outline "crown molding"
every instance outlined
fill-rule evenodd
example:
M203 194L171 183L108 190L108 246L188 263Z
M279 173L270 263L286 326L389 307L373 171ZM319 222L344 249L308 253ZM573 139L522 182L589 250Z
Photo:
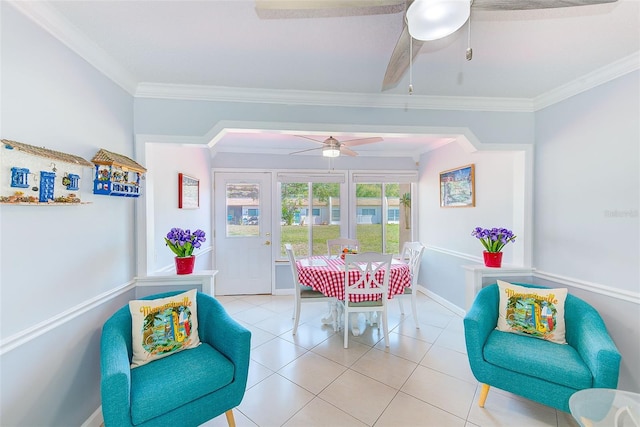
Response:
M124 68L100 47L84 35L73 25L48 4L41 1L29 1L7 0L8 4L30 19L65 45L130 94L134 95L137 83L136 79Z
M608 65L600 68L577 79L564 85L558 87L533 99L534 112L540 110L578 94L613 80L626 74L640 69L640 51L637 51L632 54Z
M471 111L502 111L533 112L533 105L530 99L510 98L476 97L459 97L383 94L344 93L313 91L255 89L197 85L163 84L143 82L138 85L135 96L141 98L152 98L209 101L238 102L295 105L385 108L420 109L454 110Z

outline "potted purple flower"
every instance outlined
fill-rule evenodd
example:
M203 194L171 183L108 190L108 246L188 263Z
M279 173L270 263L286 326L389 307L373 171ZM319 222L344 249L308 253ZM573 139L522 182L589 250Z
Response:
M192 232L188 229L184 230L180 228L172 228L165 238L166 245L175 253L176 271L177 274L192 274L195 263L195 257L193 254L194 249L201 247L202 242L206 242L205 232L199 229Z
M502 250L505 245L510 242L514 242L516 238L512 231L505 228L495 228L489 229L478 227L476 227L471 234L480 240L485 249L483 253L485 264L488 267L500 267L502 259Z

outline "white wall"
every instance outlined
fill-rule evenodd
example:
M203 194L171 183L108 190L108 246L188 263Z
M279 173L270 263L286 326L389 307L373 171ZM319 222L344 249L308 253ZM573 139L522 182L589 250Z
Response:
M515 204L513 195L523 172L520 162L520 152L500 151L478 151L465 144L453 143L423 155L420 162L419 207L420 241L427 246L424 257L420 283L424 283L426 288L459 307L465 308L464 279L463 265L481 263L483 246L471 233L475 227L491 228L504 227L513 231L518 238L504 248L503 263L521 266L526 264L523 254L527 237L524 222L525 213L522 204ZM476 207L458 208L440 208L439 172L464 166L475 164Z
M146 161L150 171L146 181L153 181L153 194L147 194L148 206L151 206L154 220L151 235L153 244L149 243L152 254L153 263L150 267L150 271L155 271L172 269L174 265L174 254L166 245L163 238L172 228L178 228L194 230L199 229L205 231L207 240L200 249L196 249L193 254L197 256L196 270L208 270L212 268L211 249L213 244L212 221L212 190L213 192L209 149L205 146L166 144L152 144L147 145ZM196 209L178 209L178 173L183 173L200 180L200 207Z
M120 302L119 297L103 305L99 303L101 296L115 291L132 279L135 270L134 213L135 199L92 195L92 181L81 179L80 185L90 196L83 200L93 203L79 206L24 206L0 205L0 293L0 350L0 425L81 425L99 405L99 337L101 324ZM4 2L0 2L2 42L1 59L1 137L74 154L89 160L102 148L129 156L133 155L133 98L72 52ZM64 323L67 317L74 317L74 322ZM14 348L9 344L22 343Z
M619 388L640 392L640 333L637 326L640 320L639 294L640 290L640 101L640 72L636 71L542 110L536 114L536 153L534 235L534 265L539 276L564 285L598 309L622 354L622 363Z

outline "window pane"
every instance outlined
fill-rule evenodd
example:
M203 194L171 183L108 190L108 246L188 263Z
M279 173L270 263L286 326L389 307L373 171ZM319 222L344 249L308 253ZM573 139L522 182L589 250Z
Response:
M259 211L260 187L258 183L253 184L241 183L235 184L229 182L226 186L226 206L227 218L226 233L227 237L255 237L260 235L259 224Z
M365 252L370 251L379 252L383 252L382 237L382 216L383 211L382 198L382 184L368 183L356 183L356 238L360 241L361 251Z
M307 204L309 193L307 183L281 183L281 256L287 256L284 247L284 243L290 243L297 257L309 256L308 233L306 227L302 226L304 220L307 216Z
M313 183L312 187L313 199L313 210L314 221L311 229L313 242L312 255L325 255L327 252L326 240L340 237L340 218L339 214L340 210L340 183ZM334 215L337 210L337 219Z

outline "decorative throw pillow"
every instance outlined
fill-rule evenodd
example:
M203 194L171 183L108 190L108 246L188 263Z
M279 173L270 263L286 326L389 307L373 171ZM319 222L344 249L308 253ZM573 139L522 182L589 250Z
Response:
M135 300L128 302L132 319L132 339L133 359L130 367L134 368L186 349L197 347L200 343L198 328L196 300L196 288L189 291L169 297L149 300Z
M499 294L499 314L496 330L521 334L561 344L566 344L565 334L564 307L567 294L567 288L560 288L554 289L525 287L498 280Z

